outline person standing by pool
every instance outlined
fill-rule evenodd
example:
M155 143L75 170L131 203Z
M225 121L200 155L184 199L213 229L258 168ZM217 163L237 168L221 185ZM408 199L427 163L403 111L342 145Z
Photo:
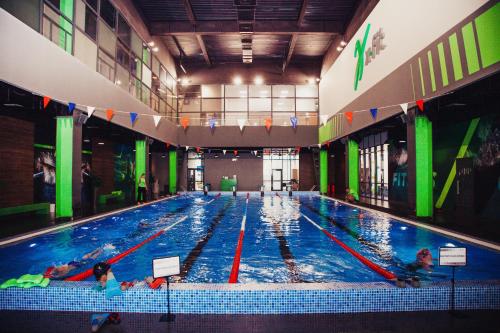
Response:
M145 202L146 201L147 189L146 178L145 173L142 173L139 179L137 193L137 204L140 204Z

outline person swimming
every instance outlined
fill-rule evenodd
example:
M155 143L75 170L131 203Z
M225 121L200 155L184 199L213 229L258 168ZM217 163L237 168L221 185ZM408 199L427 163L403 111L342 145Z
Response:
M432 255L429 249L425 248L423 248L418 251L416 255L416 261L408 265L409 270L414 272L420 269L423 269L427 271L432 271L433 261Z
M103 253L104 249L100 247L84 255L80 261L74 260L69 262L65 264L59 265L58 266L54 265L48 268L44 274L44 277L51 279L61 279L67 276L73 270L82 266L86 264L88 260L92 259L96 259Z

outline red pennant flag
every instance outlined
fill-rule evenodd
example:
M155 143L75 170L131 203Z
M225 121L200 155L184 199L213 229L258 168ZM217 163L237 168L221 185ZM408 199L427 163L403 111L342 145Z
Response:
M235 156L238 155L238 150L235 150L233 151Z
M196 152L199 153L200 153L201 148L200 147L196 147Z
M184 129L184 130L188 127L189 123L189 118L187 117L182 117L181 120L181 124Z
M299 146L296 147L296 152L299 153L300 153L301 147Z
M419 110L423 112L424 110L424 102L421 98L420 100L417 100L416 103L419 109Z
M270 130L272 124L272 120L270 118L266 118L268 119L265 119L265 126L268 131Z
M350 125L351 123L352 125L353 116L353 112L349 111L347 112L344 113L344 114L346 118Z
M112 119L114 115L114 111L111 109L107 109L106 112L106 116L108 121L112 121L110 120Z
M51 99L52 98L48 96L44 96L43 99L43 108L45 109L47 106Z
M327 142L326 145L328 149L330 146L330 142Z
M169 149L170 145L167 141L166 145L167 151Z

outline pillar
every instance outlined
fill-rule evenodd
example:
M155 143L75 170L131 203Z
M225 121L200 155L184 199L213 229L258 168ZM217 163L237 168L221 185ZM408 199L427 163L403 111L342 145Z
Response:
M322 149L321 148L319 157L320 175L320 194L327 194L328 190L328 150L324 149Z
M82 114L81 111L75 109L73 113L73 164L72 193L72 198L73 214L76 216L81 215L82 205L82 173L81 169L82 161L82 123L79 119Z
M432 122L425 116L417 116L415 119L415 183L416 201L416 217L432 217L433 213L433 173L432 150Z
M136 140L136 144L135 165L135 198L137 198L138 194L137 189L138 191L138 186L139 180L142 174L146 174L146 147L146 141L144 140ZM146 177L146 182L148 182L147 174Z
M357 142L351 139L347 140L347 152L348 174L347 184L351 194L357 199L359 198L359 146Z
M169 153L169 191L172 195L177 193L177 151L175 150L170 150Z
M56 198L56 217L73 217L72 199L73 195L72 191L73 171L73 116L68 116L66 117L57 117L56 120Z

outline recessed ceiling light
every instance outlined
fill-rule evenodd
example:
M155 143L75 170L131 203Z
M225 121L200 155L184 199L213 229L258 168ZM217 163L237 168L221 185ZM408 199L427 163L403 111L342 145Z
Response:
M344 47L345 46L348 44L343 40L340 42L340 46Z
M343 47L339 46L337 48L338 53L339 51L340 53L343 49Z
M263 84L263 78L261 76L257 76L254 81L254 82L256 85L260 85Z
M155 45L154 41L150 41L148 44L148 46L153 47Z
M98 145L104 145L104 142L98 142Z
M159 50L159 48L158 47L154 47L152 48L153 52L158 52Z
M236 76L233 80L233 82L235 85L239 85L242 84L242 80L240 76Z

